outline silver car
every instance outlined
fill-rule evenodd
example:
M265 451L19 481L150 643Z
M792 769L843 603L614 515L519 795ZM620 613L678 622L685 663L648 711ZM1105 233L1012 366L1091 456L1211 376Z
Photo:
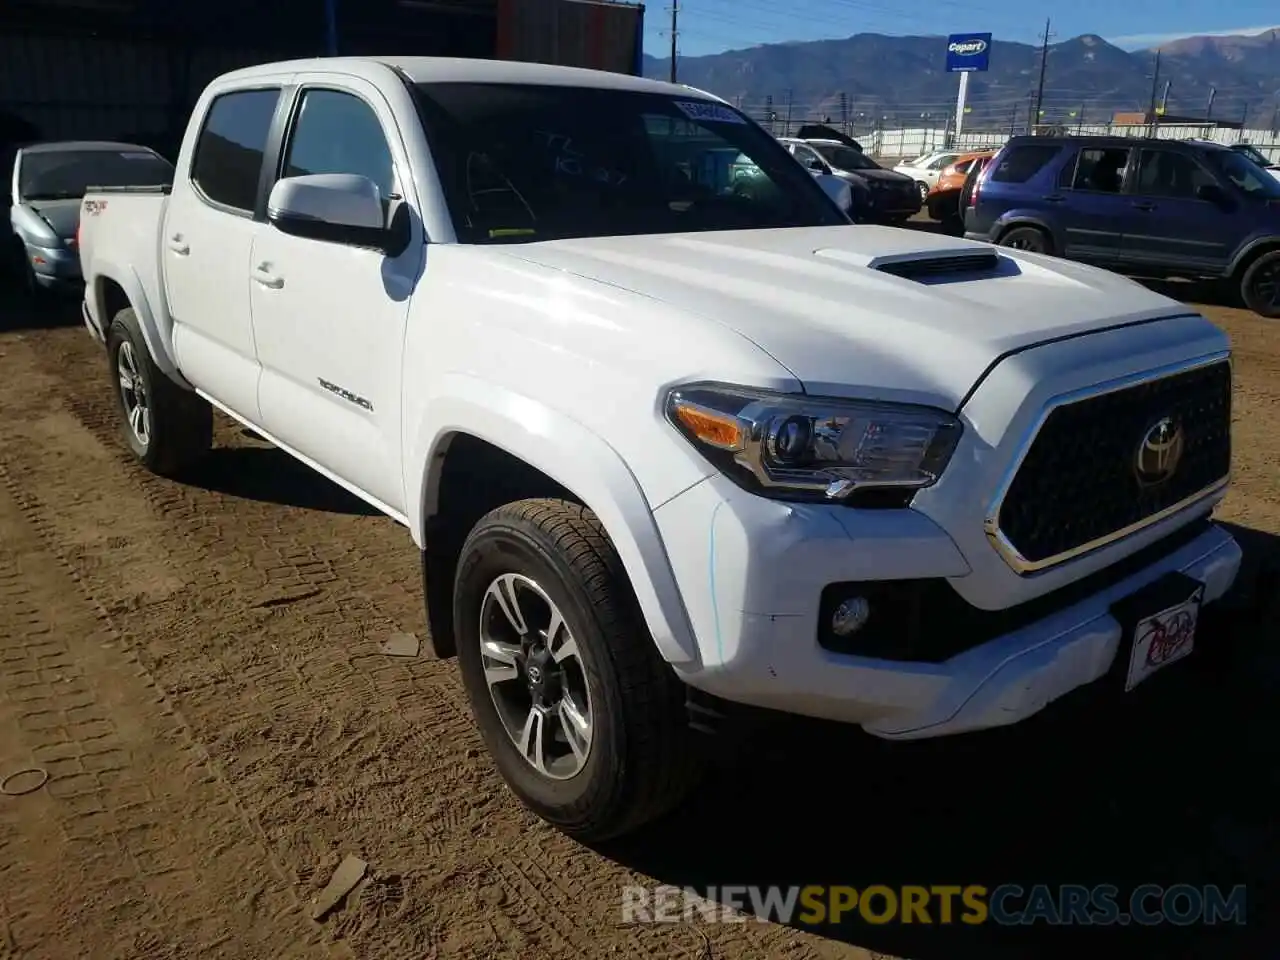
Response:
M31 295L80 282L81 272L76 240L82 198L89 187L153 187L172 183L173 165L149 147L132 144L100 141L67 141L34 144L20 148L15 156L12 174L10 221L13 233L12 244L13 261Z

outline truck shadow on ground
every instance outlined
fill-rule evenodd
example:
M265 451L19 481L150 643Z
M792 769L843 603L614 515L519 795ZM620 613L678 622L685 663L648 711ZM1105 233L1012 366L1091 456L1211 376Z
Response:
M1001 731L914 743L886 744L846 727L781 717L737 744L684 808L639 835L604 846L601 852L663 884L699 889L729 885L967 886L1045 886L1114 884L1121 912L1141 885L1247 887L1245 923L1082 926L942 923L936 900L929 908L931 924L869 923L853 909L841 922L792 926L878 952L918 960L1080 957L1082 950L1115 948L1132 957L1257 958L1276 955L1275 865L1280 857L1273 802L1280 787L1280 751L1273 733L1280 718L1280 663L1274 582L1257 588L1273 598L1269 615L1254 605L1204 618L1195 654L1128 694L1080 690L1024 724ZM1280 538L1236 527L1250 562L1234 600L1248 604L1258 562L1280 560ZM1020 911L1028 901L1013 895L1004 905Z
M183 479L189 485L228 496L315 511L357 516L382 516L381 512L279 449L265 445L217 448Z

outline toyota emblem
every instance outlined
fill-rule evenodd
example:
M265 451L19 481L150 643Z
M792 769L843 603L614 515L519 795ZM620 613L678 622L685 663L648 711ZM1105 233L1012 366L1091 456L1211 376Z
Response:
M1147 429L1136 451L1134 462L1135 473L1140 484L1144 486L1152 486L1165 482L1176 472L1184 450L1185 440L1181 427L1172 417L1164 417Z

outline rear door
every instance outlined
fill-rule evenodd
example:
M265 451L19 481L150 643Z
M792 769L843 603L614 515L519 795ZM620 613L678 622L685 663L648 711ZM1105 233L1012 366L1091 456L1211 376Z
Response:
M264 226L260 200L260 181L275 114L281 98L282 84L216 93L210 102L193 144L184 148L163 224L159 250L169 311L174 323L173 342L178 363L185 376L220 403L247 420L258 421L257 387L259 370L250 306L249 258L254 237Z
M1226 270L1241 233L1235 211L1222 204L1198 198L1197 192L1201 186L1215 186L1230 196L1229 187L1225 185L1189 151L1158 147L1140 149L1136 174L1131 180L1130 211L1126 219L1122 242L1122 255L1126 263L1169 269L1216 273Z
M1124 194L1125 181L1130 171L1134 152L1130 147L1101 146L1080 148L1061 170L1056 189L1042 199L1060 229L1060 237L1065 243L1063 255L1072 259L1105 263L1113 262L1120 257L1124 226L1132 211L1132 199Z

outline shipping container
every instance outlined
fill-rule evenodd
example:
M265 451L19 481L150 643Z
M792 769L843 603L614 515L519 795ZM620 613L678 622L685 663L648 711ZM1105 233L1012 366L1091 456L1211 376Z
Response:
M497 56L502 59L575 66L633 75L642 75L643 5L612 0L497 0Z

